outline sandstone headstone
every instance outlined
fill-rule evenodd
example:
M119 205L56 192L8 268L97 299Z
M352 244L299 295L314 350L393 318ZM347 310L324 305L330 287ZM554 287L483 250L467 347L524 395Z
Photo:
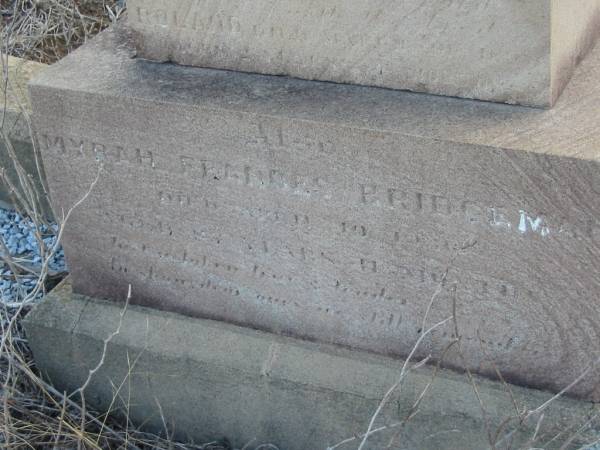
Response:
M513 382L558 390L572 382L600 352L600 118L600 46L586 60L553 110L540 110L373 88L160 64L133 59L127 37L112 29L44 72L31 86L37 136L43 153L55 209L67 209L84 195L102 166L97 185L73 216L63 240L76 293L122 301L131 283L134 302L199 317L217 319L280 333L392 355L406 355L423 331L421 322L431 298L436 297L427 325L446 319L455 307L467 366L480 373L495 374L488 358ZM418 355L439 357L453 337L454 325L448 324L428 338ZM600 398L599 378L595 371L573 390L579 397ZM446 358L447 365L461 366L463 362L454 350Z
M600 0L512 0L492 1L470 0L288 0L284 1L262 0L128 0L128 23L136 31L139 56L152 59L177 62L182 64L297 77L301 78L376 86L534 106L551 106L560 94L578 60L588 49L600 30Z

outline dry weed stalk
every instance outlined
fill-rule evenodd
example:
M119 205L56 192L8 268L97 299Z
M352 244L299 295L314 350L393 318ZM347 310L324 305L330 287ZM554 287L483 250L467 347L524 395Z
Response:
M400 438L403 428L418 414L420 405L429 392L450 349L454 347L462 361L464 372L478 402L490 450L544 450L559 439L563 440L559 450L572 449L575 439L593 423L597 422L600 417L600 413L593 415L583 423L570 426L548 440L543 441L540 432L547 410L600 365L600 357L591 361L588 365L569 385L540 405L532 409L520 406L511 387L506 381L495 363L486 350L480 336L479 340L482 354L484 358L493 368L498 380L502 383L514 409L514 414L508 415L494 428L481 395L474 375L468 367L462 348L462 336L459 329L456 307L456 284L451 284L450 289L453 315L427 328L427 321L437 298L441 294L447 279L450 268L457 255L450 259L450 264L441 278L437 288L429 302L422 321L421 330L427 330L419 336L401 369L397 380L384 395L370 420L366 431L345 439L325 450L336 450L358 441L357 450L364 450L369 439L376 434L391 430L396 430L385 449L391 449ZM410 372L418 369L428 363L433 358L431 354L416 363L412 364L413 356L419 351L425 337L450 321L454 327L453 337L442 353L432 372L430 380L418 395L408 414L401 421L376 427L375 424L385 407L395 394L399 395ZM531 423L535 419L532 435L518 447L514 447L513 439L517 433L525 433L532 428ZM578 448L582 450L600 442L599 438L597 441ZM436 433L459 432L461 430L446 430Z
M436 365L429 381L419 395L404 418L397 422L376 427L376 422L385 407L395 395L400 395L404 384L409 374L428 363L432 356L431 354L413 364L413 359L416 353L421 350L422 342L436 330L452 321L457 310L453 304L452 315L428 327L429 317L436 301L443 291L448 275L449 269L446 269L435 291L430 299L423 317L420 329L420 334L408 356L402 366L397 380L387 391L378 405L368 424L366 432L345 439L326 449L327 450L335 450L353 442L359 441L358 450L364 450L370 438L376 434L393 429L396 431L385 448L393 448L394 443L399 437L404 426L410 422L419 411L419 406L425 398L434 382L446 354L457 341L453 340L446 346L439 361Z

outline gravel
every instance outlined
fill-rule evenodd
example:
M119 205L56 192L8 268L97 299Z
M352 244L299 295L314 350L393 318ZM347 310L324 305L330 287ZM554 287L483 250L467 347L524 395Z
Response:
M4 242L4 246L0 246L0 257L2 261L0 276L0 300L5 303L13 303L22 300L35 288L43 263L38 241L35 235L35 224L29 219L23 217L13 210L0 208L0 238ZM67 271L62 247L50 258L48 266L48 274L50 279L63 278ZM53 224L49 227L43 225L38 228L41 235L44 249L47 254L54 246L56 241L57 225ZM16 278L5 258L6 249L10 255L17 271ZM39 292L38 297L42 296L44 292Z

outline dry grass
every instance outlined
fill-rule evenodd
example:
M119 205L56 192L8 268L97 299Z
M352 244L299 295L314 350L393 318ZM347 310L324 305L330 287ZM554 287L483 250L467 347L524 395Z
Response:
M2 30L0 34L4 53L30 60L46 63L52 63L63 57L69 52L83 43L88 37L92 36L112 23L119 15L122 9L120 0L0 0L0 9L2 16Z
M106 415L88 410L83 406L80 396L69 396L56 390L39 376L35 368L31 354L21 328L20 321L27 312L28 307L6 308L2 311L2 342L0 350L0 382L2 386L2 408L0 412L0 447L8 449L30 448L35 449L147 449L183 450L188 449L223 450L230 448L225 444L211 443L200 445L186 445L175 443L160 436L144 433L138 430L130 423L117 422Z

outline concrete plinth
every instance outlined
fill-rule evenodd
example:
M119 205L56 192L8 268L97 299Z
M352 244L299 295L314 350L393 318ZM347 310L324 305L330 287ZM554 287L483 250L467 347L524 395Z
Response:
M133 422L159 432L164 429L159 406L176 437L203 442L226 436L237 449L252 440L273 443L283 450L324 450L329 446L364 431L381 398L397 379L403 362L361 352L288 338L214 321L195 319L131 305L126 311L120 332L109 343L105 363L94 377L86 393L86 400L104 412L116 396L112 409L121 413L126 403ZM26 318L25 327L39 368L59 389L69 392L80 386L100 360L104 339L117 329L123 305L72 294L69 283L62 283ZM418 413L402 431L392 449L433 449L480 450L489 446L479 403L466 376L442 369L438 374ZM534 447L558 448L570 434L595 413L591 403L560 399L547 410ZM433 368L424 367L411 373L399 394L394 395L378 424L393 424L405 417L418 395L432 378ZM475 378L492 430L514 413L514 406L505 386L500 383ZM511 387L519 407L532 409L546 401L551 395L540 391ZM594 439L594 425L592 421L567 448L575 448ZM533 434L533 420L514 435L513 449ZM393 429L375 435L369 448L380 449L398 429ZM559 432L567 431L550 446L546 443ZM350 442L339 449L355 449L358 442ZM509 422L505 432L513 430L515 422ZM507 440L496 448L506 448Z

